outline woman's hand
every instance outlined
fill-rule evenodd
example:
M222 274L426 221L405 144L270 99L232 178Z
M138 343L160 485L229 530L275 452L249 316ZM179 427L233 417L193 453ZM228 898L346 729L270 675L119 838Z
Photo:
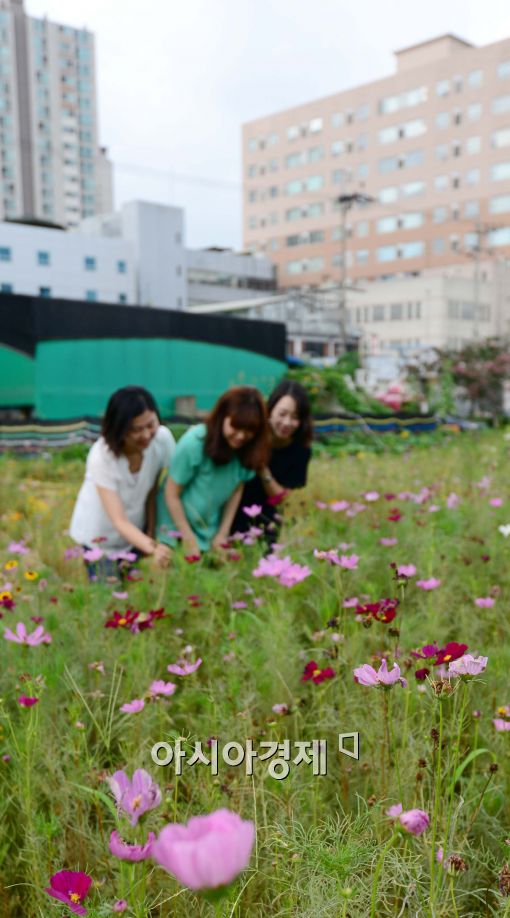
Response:
M182 538L182 546L185 557L189 557L200 558L201 552L197 540L194 537L190 538Z
M152 557L154 562L157 567L165 569L169 567L171 555L171 550L167 545L158 542L153 553Z
M227 546L227 542L228 538L225 534L221 532L217 532L213 539L211 544L211 548L216 551L224 551Z

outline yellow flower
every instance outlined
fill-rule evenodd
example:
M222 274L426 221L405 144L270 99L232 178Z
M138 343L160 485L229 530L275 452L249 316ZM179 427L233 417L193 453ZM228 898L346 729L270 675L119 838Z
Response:
M27 570L24 575L25 579L32 581L38 579L39 575L36 571L31 570Z
M15 511L10 514L9 519L11 521L15 522L20 520L23 518L22 513L18 511Z
M0 593L0 602L4 600L12 600L12 594L9 590L5 590L1 592Z
M407 438L410 436L409 431L406 430L402 430L401 433L401 437L403 438Z
M4 568L6 570L13 570L18 567L18 563L16 560L12 559L5 563Z
M363 459L365 457L365 453L362 451L361 451L357 453L357 458L359 459Z

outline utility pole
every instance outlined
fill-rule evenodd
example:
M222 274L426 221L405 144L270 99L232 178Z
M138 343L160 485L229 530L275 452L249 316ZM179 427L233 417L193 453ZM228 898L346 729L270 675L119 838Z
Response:
M341 195L335 199L340 209L340 275L339 298L339 318L340 338L344 353L346 350L347 334L346 329L346 300L347 278L347 215L350 209L355 205L363 206L374 202L376 200L372 196L358 192Z
M490 250L486 245L486 240L490 232L497 228L477 221L475 229L476 242L470 254L474 261L473 289L474 307L473 330L473 338L478 341L479 333L480 279L481 258L482 253L490 254Z

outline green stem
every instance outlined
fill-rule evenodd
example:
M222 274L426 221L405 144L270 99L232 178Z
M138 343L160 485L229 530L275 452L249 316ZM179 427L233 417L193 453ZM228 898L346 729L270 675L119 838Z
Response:
M441 795L441 781L442 777L441 770L442 748L443 724L443 703L439 700L439 734L435 770L434 795L434 806L432 826L431 852L430 863L430 900L431 914L434 914L435 896L435 880L436 854L435 850L436 846L437 828Z
M399 836L399 832L396 830L384 847L379 857L374 874L372 885L371 907L370 918L377 918L377 899L378 885L381 873L386 855Z
M456 902L454 891L454 886L453 877L450 877L450 889L452 901L454 918L459 918L459 915L457 907Z

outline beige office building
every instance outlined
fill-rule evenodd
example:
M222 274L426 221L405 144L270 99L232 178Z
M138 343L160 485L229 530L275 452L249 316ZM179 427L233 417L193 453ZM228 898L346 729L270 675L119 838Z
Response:
M100 148L98 141L94 35L85 29L78 29L29 16L25 12L22 0L0 0L0 219L35 219L77 228L81 218L112 209L111 166L104 148Z
M349 279L379 280L416 275L426 269L468 262L478 244L482 257L502 261L510 258L510 39L478 48L450 34L397 52L395 75L253 121L243 126L244 246L253 252L263 252L277 265L279 286L316 285L341 276L341 216L337 197L361 192L375 199L363 207L353 206L347 216L348 231L346 269Z

